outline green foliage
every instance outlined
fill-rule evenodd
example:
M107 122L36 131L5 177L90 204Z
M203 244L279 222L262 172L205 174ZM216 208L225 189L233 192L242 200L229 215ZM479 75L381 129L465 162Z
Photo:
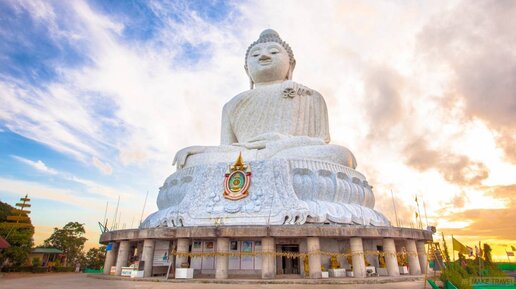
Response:
M42 265L41 261L39 257L36 257L32 259L32 266L35 267L40 267Z
M492 250L489 244L485 243L484 243L483 247L483 251L484 257L485 262L490 264L492 263L492 259L491 252Z
M451 260L450 257L446 241L445 242L444 234L442 234L443 248L444 253L445 261L449 261L448 262Z
M62 229L54 228L54 231L50 237L44 241L44 246L57 248L63 251L66 256L66 264L73 265L77 263L81 263L83 256L82 250L87 239L83 236L85 233L84 225L77 222L68 222Z
M484 259L478 257L474 259L468 259L463 255L459 253L459 260L455 262L451 262L447 263L447 268L443 270L440 277L443 282L449 281L460 289L469 289L473 287L466 282L469 278L482 276L483 277L504 277L507 275L497 267L496 264L491 263L491 249L488 244L484 244ZM446 245L444 250L447 250Z
M54 267L54 272L74 272L75 268L73 267Z
M12 247L2 250L0 253L0 268L5 262L11 267L18 267L25 263L31 251L33 244L32 238L34 233L34 228L32 225L22 228L18 228L14 227L14 223L5 222L7 217L11 215L11 210L16 209L6 203L0 202L0 236L4 237L8 236L6 239ZM29 223L30 225L30 218Z
M98 248L92 248L86 253L85 258L85 262L84 264L86 268L95 269L101 269L103 266L106 253L106 246L102 246Z

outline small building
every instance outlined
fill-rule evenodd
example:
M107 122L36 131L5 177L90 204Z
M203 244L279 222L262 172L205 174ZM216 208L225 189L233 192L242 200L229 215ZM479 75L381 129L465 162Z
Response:
M55 248L45 248L41 247L39 248L34 248L30 254L28 258L28 260L29 264L33 264L33 260L36 258L39 258L42 267L47 267L50 261L51 262L59 262L59 264L64 264L65 258L64 254L63 256L63 251Z

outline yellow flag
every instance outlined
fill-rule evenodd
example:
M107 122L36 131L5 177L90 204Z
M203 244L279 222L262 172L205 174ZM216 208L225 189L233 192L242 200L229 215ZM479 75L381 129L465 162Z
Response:
M467 247L454 238L452 236L453 248L456 251L458 251L467 256L468 254L469 256L469 251Z
M513 246L511 246L511 248L513 252L516 251L516 248Z

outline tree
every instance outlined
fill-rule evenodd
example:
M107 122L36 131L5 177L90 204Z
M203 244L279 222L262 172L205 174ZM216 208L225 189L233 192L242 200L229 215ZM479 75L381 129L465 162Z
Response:
M490 264L492 263L492 259L491 252L492 250L489 244L485 243L484 242L483 247L484 259L486 263Z
M102 246L98 248L90 248L86 254L85 259L85 264L84 264L86 268L95 269L100 269L103 267L106 254L106 246Z
M83 236L85 233L84 224L76 222L68 222L62 229L54 228L54 231L50 237L43 242L46 247L54 247L63 251L66 257L66 264L75 264L81 261L82 255L82 251L85 243L87 239Z
M31 223L31 221L26 212L23 212L5 203L0 202L0 236L4 237L12 247L5 249L0 252L0 268L2 268L4 264L8 264L10 266L17 267L23 265L26 261L33 245L33 240L34 228ZM24 218L23 222L18 224L13 221L8 220L13 214L13 212L18 212L14 215L20 216Z

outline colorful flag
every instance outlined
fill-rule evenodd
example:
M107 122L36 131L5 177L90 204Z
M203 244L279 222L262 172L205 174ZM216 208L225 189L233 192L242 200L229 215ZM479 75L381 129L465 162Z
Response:
M461 243L454 238L452 237L453 248L455 251L459 251L461 253L465 255L469 255L469 251L466 246Z
M473 248L472 248L468 246L466 246L466 247L468 251L468 255L469 257L473 257L474 256L473 252Z
M416 211L415 214L416 220L419 216L419 215Z
M510 251L506 251L508 258L510 256L514 257L514 255L515 257L514 252Z
M513 246L511 246L513 252L516 251L516 248Z

